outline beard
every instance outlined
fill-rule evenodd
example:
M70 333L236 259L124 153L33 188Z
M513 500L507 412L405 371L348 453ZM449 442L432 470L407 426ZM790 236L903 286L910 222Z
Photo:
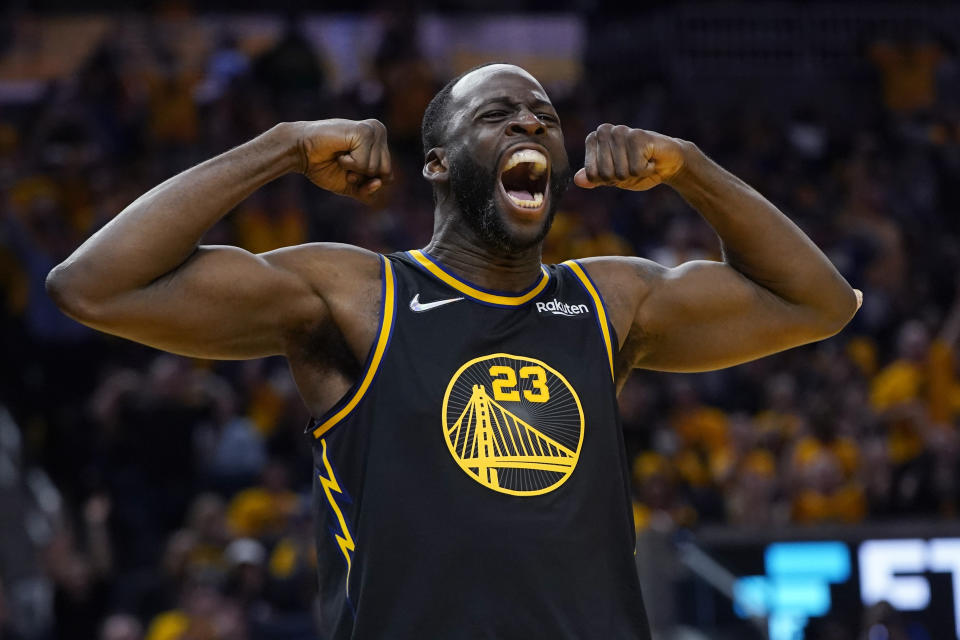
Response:
M551 165L548 205L542 228L534 237L520 238L510 232L496 203L495 191L498 187L499 176L495 172L477 163L461 146L450 156L450 187L458 207L468 225L486 247L501 253L510 254L523 251L541 243L550 230L560 199L571 183L572 173L568 165L558 169Z

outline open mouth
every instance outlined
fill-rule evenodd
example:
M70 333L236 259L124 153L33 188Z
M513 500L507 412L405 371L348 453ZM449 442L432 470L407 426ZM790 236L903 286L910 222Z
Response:
M500 175L501 185L509 201L517 208L528 210L538 210L543 206L548 180L547 170L548 166L547 157L540 151L533 149L521 149L513 152L504 165Z

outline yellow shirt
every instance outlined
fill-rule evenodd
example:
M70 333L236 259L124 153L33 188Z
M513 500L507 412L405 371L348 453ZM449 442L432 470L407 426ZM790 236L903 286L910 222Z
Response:
M792 506L792 515L794 522L802 524L812 524L826 522L854 523L862 521L866 515L867 509L866 499L862 489L857 485L851 483L830 494L824 494L811 490L803 490L794 498Z
M884 102L889 109L900 112L911 112L933 106L936 100L936 73L942 59L942 53L935 43L922 43L906 48L900 47L882 41L872 46L869 52L871 59L881 72L883 89Z
M274 493L260 487L254 487L242 491L235 495L228 507L227 519L232 530L236 535L248 537L259 537L269 534L277 534L281 532L289 516L295 511L298 501L297 495L290 491Z
M186 632L190 626L188 617L182 612L178 610L172 610L157 615L150 623L143 640L180 640Z
M859 466L859 450L856 444L848 438L838 438L829 443L824 443L814 437L806 436L799 442L793 454L793 459L795 466L802 467L809 465L821 455L831 455L836 458L840 465L845 477L850 478L856 471Z

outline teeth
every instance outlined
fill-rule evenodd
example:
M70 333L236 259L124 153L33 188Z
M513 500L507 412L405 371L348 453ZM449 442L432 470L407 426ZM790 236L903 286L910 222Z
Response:
M504 167L503 172L508 171L521 163L528 163L531 165L530 174L530 179L537 179L546 171L547 165L547 160L543 153L532 149L522 149L513 153Z
M518 207L534 209L538 208L542 205L544 198L543 193L535 193L532 200L519 199L509 194L507 194L511 201Z

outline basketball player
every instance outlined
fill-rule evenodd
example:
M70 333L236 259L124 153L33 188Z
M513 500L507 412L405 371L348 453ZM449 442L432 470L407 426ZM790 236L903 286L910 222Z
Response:
M280 124L254 140L180 174L141 196L49 274L48 291L66 313L86 325L174 353L221 360L286 355L303 399L314 417L307 432L315 450L315 492L324 638L649 638L634 562L628 470L617 411L616 392L634 367L671 371L699 371L725 367L833 335L849 321L859 304L856 294L811 240L761 195L705 157L692 143L648 131L604 124L586 138L586 164L571 177L578 187L646 190L665 183L685 198L716 231L724 246L724 262L692 262L670 269L636 257L600 257L554 265L541 265L541 244L571 174L558 116L539 82L519 67L494 63L458 77L437 94L424 116L425 178L434 186L435 233L426 248L383 256L352 246L318 243L253 255L232 246L197 246L204 233L251 192L279 176L299 170L321 188L369 202L392 177L386 131L378 121L331 120Z

